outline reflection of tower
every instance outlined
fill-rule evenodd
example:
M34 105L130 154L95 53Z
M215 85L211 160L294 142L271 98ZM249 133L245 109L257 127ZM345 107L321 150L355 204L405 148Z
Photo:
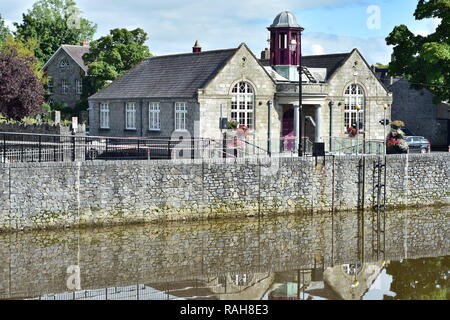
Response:
M300 54L301 32L304 29L298 24L294 15L290 12L284 11L277 15L272 24L268 29L270 32L270 65L280 74L292 81L298 81L298 73L297 68L300 64Z

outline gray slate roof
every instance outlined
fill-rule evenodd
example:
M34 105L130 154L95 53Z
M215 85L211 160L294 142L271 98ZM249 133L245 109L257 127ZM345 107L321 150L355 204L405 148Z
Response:
M143 98L194 98L198 90L204 87L221 69L234 54L239 49L237 48L223 50L207 51L199 53L192 53L162 56L158 56L146 59L126 73L114 81L107 87L90 97L90 99L120 99Z
M323 68L327 69L327 81L334 73L346 60L352 53L340 53L338 54L317 55L313 56L302 56L302 65L311 68Z
M88 46L84 46L66 45L62 45L62 46L71 57L79 64L81 68L85 71L88 69L83 60L82 57L84 54L89 52L90 47Z

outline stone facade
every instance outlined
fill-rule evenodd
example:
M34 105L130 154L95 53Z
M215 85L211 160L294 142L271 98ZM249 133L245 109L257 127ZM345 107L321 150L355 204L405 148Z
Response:
M404 122L407 128L413 132L413 134L426 137L431 142L432 146L441 147L447 147L450 143L448 139L450 126L449 115L445 115L441 119L438 115L438 108L440 107L433 102L434 95L429 91L425 89L421 90L415 90L410 88L410 84L405 79L398 79L388 88L394 93L394 99L392 105L392 114L393 120L400 120Z
M104 224L117 224L142 222L204 219L275 214L290 212L304 213L337 210L355 210L363 206L369 210L376 203L374 186L376 179L373 166L380 159L375 156L365 157L344 156L319 158L257 158L204 161L198 160L85 162L63 163L22 163L0 164L0 229L11 230ZM432 154L428 155L395 155L387 157L387 205L393 208L413 206L446 205L450 203L450 187L449 182L450 154Z
M219 121L221 117L231 120L231 112L232 90L234 86L240 82L249 82L255 91L254 98L254 129L252 133L252 139L261 140L267 139L268 121L268 101L273 100L276 89L276 84L246 46L240 46L239 49L227 64L209 83L204 89L199 90L198 99L200 106L200 136L217 139L223 137L219 125ZM277 109L271 113L272 126L271 130L278 135L281 130L280 110Z
M60 48L46 65L44 69L46 73L53 85L51 91L47 96L47 101L51 102L58 102L63 104L70 108L75 108L76 104L81 99L81 93L77 92L77 81L82 81L86 74L86 71L64 50ZM63 80L67 81L67 91L63 93ZM63 60L67 61L69 64L64 67L60 65Z

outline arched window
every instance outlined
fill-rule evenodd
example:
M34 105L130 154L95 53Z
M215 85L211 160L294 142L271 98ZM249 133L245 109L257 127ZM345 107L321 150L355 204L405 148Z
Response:
M246 125L249 129L253 129L254 123L254 92L253 88L249 83L245 82L240 82L234 86L232 92L231 118L237 122L241 125Z
M65 68L69 67L69 63L67 59L64 59L60 61L59 66L61 69L65 69Z
M351 84L346 90L344 95L345 99L345 103L344 124L345 128L348 128L357 124L357 122L363 125L364 123L365 99L364 89L358 84ZM362 108L358 111L356 107L358 105Z

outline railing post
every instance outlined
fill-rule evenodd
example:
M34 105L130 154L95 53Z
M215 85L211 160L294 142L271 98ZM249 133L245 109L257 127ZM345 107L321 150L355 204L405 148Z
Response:
M3 153L2 162L6 163L6 137L4 133L3 135Z
M195 142L194 138L191 137L191 158L192 160L195 159Z
M75 136L73 136L72 139L72 162L74 162L76 158L75 149Z
M223 135L223 158L226 159L227 157L226 151L227 153L226 142L227 136L226 131Z
M53 141L54 147L53 145L54 158L54 162L58 161L57 160L57 150L56 145L57 147L56 142L56 136L53 137Z
M167 151L168 149L168 156L167 154L169 161L171 158L171 138L169 138L168 142L168 146Z
M105 161L109 160L108 159L108 140L110 139L106 138L105 141L106 141L105 144Z
M42 136L39 135L38 144L39 144L38 151L39 149L38 161L41 162L42 152Z

